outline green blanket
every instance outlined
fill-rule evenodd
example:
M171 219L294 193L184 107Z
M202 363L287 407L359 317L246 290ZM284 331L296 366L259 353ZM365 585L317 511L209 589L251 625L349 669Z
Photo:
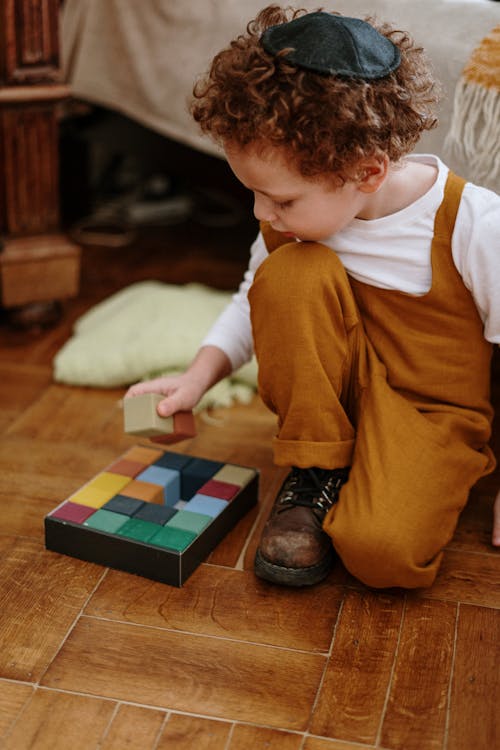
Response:
M76 321L73 335L54 357L54 380L72 385L101 387L119 387L161 375L181 372L188 366L209 328L231 299L231 293L219 291L197 284L179 286L149 281L134 284L120 291L90 310ZM248 403L256 389L257 368L254 360L209 390L198 407L228 406L237 401Z

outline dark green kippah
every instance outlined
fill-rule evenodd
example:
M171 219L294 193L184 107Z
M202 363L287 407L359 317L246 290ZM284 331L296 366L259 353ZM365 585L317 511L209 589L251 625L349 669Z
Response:
M285 23L269 27L261 36L261 44L267 52L274 56L283 50L290 50L282 56L289 62L298 67L319 73L368 80L382 78L398 68L401 59L399 48L368 23L360 19L335 15L325 12L313 12Z

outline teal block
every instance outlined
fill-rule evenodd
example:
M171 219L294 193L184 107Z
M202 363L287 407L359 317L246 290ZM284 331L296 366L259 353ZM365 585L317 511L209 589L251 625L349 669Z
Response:
M184 510L180 510L164 525L167 527L177 528L193 532L197 535L211 523L213 517L195 512L191 512Z
M194 532L188 531L167 526L164 526L159 530L155 536L150 539L151 544L175 551L182 552L186 549L197 536Z
M145 542L149 542L151 538L158 530L158 525L147 521L133 518L129 518L122 527L118 530L118 534L137 541Z
M105 510L99 509L88 518L84 523L84 525L94 529L114 534L126 523L127 519L124 515Z

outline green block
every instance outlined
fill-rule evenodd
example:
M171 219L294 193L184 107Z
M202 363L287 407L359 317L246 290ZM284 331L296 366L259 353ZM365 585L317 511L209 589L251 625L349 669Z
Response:
M151 544L180 552L186 549L189 545L197 536L194 532L179 529L172 527L166 526L161 528L155 536L150 539Z
M85 526L110 533L116 533L121 526L123 526L127 516L101 509L91 515L84 523Z
M137 541L148 542L158 529L158 525L150 522L141 520L142 519L129 518L119 530L118 534Z
M184 510L180 510L169 520L165 526L193 532L197 535L212 521L212 517L195 512L189 512Z

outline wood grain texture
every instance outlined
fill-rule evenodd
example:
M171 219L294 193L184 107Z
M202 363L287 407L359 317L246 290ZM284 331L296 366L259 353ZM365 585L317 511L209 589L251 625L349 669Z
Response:
M81 617L43 678L43 684L50 687L128 700L147 705L233 720L248 721L289 729L304 730L324 666L324 657L315 655L210 637L175 633L141 626L133 626Z
M499 745L500 730L499 722L500 690L499 670L500 660L500 616L498 610L467 605L460 605L454 670L452 685L448 740L447 745L448 750L491 750Z
M421 595L444 600L475 604L500 608L500 550L495 551L491 547L492 553L487 555L451 550L446 550L444 555L442 564L435 582L428 592L422 590Z
M29 539L0 536L0 575L2 583L0 591L0 677L35 682L39 679L57 652L63 640L102 574L102 570L97 566L45 551L39 543Z
M375 743L388 688L397 647L403 608L402 599L384 594L374 594L367 592L348 592L345 598L325 676L310 727L311 733L338 739L368 743Z
M89 601L84 613L89 615L183 632L205 634L245 641L279 646L292 649L327 653L344 591L339 588L325 585L296 592L286 588L276 588L258 579L250 572L215 568L211 565L202 564L193 574L181 590L116 571L110 571Z
M29 685L8 681L0 679L0 743L15 721L26 703L29 701L33 694L33 688Z
M163 731L156 750L199 750L220 750L225 747L230 733L231 725L227 723L199 717L171 714Z
M445 734L448 688L450 681L455 632L457 605L450 603L423 600L407 602L388 704L383 722L380 744L392 750L437 750L443 747Z
M121 704L118 709L98 750L147 750L155 750L166 716L164 712L136 706Z
M112 701L105 701L89 697L49 691L41 689L36 691L35 695L21 715L11 732L4 740L3 750L69 750L92 750L98 747L99 742L104 735L112 716L115 706Z
M302 735L283 732L278 730L260 727L240 725L236 725L227 750L301 750L303 739Z

